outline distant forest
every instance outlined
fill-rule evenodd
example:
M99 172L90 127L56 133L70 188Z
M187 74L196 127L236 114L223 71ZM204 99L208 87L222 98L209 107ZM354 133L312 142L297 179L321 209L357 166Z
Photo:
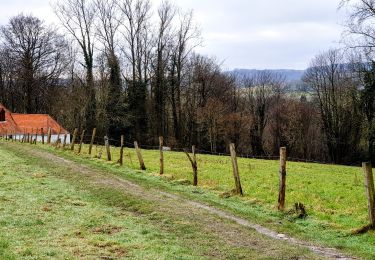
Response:
M49 113L71 132L76 127L89 133L95 126L100 136L108 135L117 140L122 133L128 142L136 140L141 144L154 145L158 143L158 137L163 135L166 145L173 147L189 147L194 144L200 149L212 152L227 152L229 142L235 142L238 153L256 156L269 156L278 155L280 146L286 146L289 157L346 164L352 164L365 160L375 161L375 63L374 58L375 36L375 0L343 1L339 8L347 9L349 14L343 35L344 48L328 50L317 55L305 73L300 88L290 91L290 84L281 73L269 71L260 71L247 75L222 71L219 60L196 53L196 48L202 44L202 37L191 10L183 10L165 0L155 9L149 0L66 0L57 2L51 6L61 23L57 27L49 24L32 15L21 14L10 19L0 30L0 102L14 112L27 113Z

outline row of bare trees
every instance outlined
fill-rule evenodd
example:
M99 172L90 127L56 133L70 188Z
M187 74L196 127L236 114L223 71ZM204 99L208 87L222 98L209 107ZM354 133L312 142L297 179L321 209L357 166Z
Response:
M200 32L194 21L193 12L182 10L165 0L156 9L149 0L67 0L55 2L53 9L61 23L59 28L47 24L36 17L22 14L10 19L7 25L1 26L0 65L0 101L14 112L37 113L50 113L68 129L78 127L89 130L96 126L100 135L106 134L117 140L123 133L128 140L137 140L142 144L158 144L158 136L163 136L167 145L181 147L196 145L199 149L211 152L227 152L229 142L235 142L238 152L257 156L278 155L280 145L288 147L288 156L302 159L351 163L362 160L366 156L373 158L375 151L375 64L371 59L375 36L371 21L375 15L375 0L343 1L342 8L349 7L352 13L345 38L351 51L331 50L316 56L304 76L304 88L292 90L283 76L269 71L261 71L251 76L238 75L222 71L219 61L196 53L196 48L201 42Z

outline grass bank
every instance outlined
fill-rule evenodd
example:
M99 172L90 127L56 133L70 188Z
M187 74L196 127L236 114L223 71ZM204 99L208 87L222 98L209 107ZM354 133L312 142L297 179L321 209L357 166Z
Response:
M100 182L103 176L99 175L92 179L97 173L93 171L84 176L79 171L81 163L107 171L110 180L111 173L130 179L134 178L144 185L172 187L177 187L151 175L140 174L133 170L73 155L69 152L57 151L50 147L23 149L27 144L3 143L0 147L0 202L0 259L186 259L289 259L301 256L308 259L318 258L305 249L267 238L245 228L239 229L233 224L202 212L189 210L179 206L176 202L165 199L152 201L143 196L122 189L118 186ZM38 148L57 153L63 157L72 159L79 163L68 162L63 164L35 155ZM180 188L186 192L199 191L190 187ZM221 223L214 229L211 223ZM152 194L147 194L148 198L153 198ZM227 237L222 233L229 232Z
M365 258L371 259L375 258L375 233L371 232L361 235L351 235L352 231L368 224L367 205L363 184L362 169L358 167L292 162L287 162L287 186L286 197L287 210L291 209L296 202L301 202L306 206L308 217L304 219L297 219L290 215L277 212L276 207L278 188L278 161L240 158L238 161L241 179L245 195L243 198L236 197L222 198L222 194L232 189L234 185L229 156L198 155L199 188L180 185L181 180L192 180L192 172L190 163L184 153L178 152L164 152L165 172L165 177L158 176L159 166L159 151L151 150L141 150L147 169L145 174L128 175L124 173L124 169L128 168L137 170L139 166L134 149L125 148L124 167L119 167L115 162L119 156L119 148L111 147L114 162L90 158L87 154L88 148L85 144L81 155L77 157L69 151L63 152L50 149L64 156L105 169L142 184L154 187L161 187L169 191L181 193L190 198L206 202L231 211L253 221L294 236L311 241L317 244L334 247ZM97 154L103 147L96 147L92 154ZM103 158L105 153L103 149Z

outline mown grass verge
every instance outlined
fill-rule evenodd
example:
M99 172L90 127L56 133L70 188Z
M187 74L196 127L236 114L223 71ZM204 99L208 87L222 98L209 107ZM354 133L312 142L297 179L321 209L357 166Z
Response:
M275 241L253 234L254 243L268 245L273 252L265 252L256 248L227 244L224 237L219 237L213 232L202 232L202 226L174 216L160 210L159 206L112 187L89 182L74 170L66 166L60 166L55 162L49 162L22 150L22 144L0 146L0 181L2 188L0 192L0 231L0 259L117 259L121 258L140 259L242 259L289 258L301 255L312 256L306 251ZM76 156L68 152L56 151L61 156L124 176L138 176L136 172L98 161ZM142 175L147 181L137 180L153 187L155 181L162 185L162 180L152 176ZM53 148L46 146L42 148L55 152Z
M126 169L138 169L139 165L134 149L126 148L123 168L115 163L119 155L119 148L112 147L113 162L106 162L104 150L102 159L91 158L87 154L88 145L85 145L81 155L77 156L69 151L63 151L43 147L64 157L106 170L143 185L154 187L181 194L188 198L201 201L235 213L254 222L259 223L276 230L321 245L337 248L354 255L369 259L375 258L375 232L371 231L361 235L352 235L352 231L363 226L368 223L367 206L362 177L362 171L360 167L288 162L287 167L287 184L286 199L287 211L293 207L294 203L301 202L306 206L308 217L304 219L299 219L290 214L277 212L276 207L278 187L278 162L269 160L239 159L239 168L245 196L224 198L220 195L234 188L229 156L198 155L199 188L179 184L192 179L192 173L191 166L185 154L177 152L165 152L164 158L165 164L165 175L160 177L158 173L159 169L159 151L141 150L147 169L144 174L129 173ZM101 147L94 148L93 154L97 154Z

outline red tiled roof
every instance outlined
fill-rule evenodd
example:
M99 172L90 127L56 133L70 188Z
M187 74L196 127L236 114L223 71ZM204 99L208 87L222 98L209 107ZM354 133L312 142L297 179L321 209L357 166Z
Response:
M11 133L15 133L15 132L20 134L27 133L33 134L37 132L41 134L41 128L43 128L45 135L50 127L52 134L64 134L69 132L65 129L50 116L46 114L24 114L12 113L0 104L0 111L3 107L6 112L6 122L0 122L0 134Z
M15 122L21 130L22 131L28 133L34 133L38 130L39 134L41 132L41 128L43 128L44 133L47 133L48 128L51 128L52 134L62 134L69 133L65 129L58 124L55 120L48 115L44 114L12 114L13 118Z
M1 104L0 105L0 112L3 108L5 111L5 122L0 122L0 134L6 134L19 133L20 131L19 127L18 127L13 118L11 112L7 109Z

